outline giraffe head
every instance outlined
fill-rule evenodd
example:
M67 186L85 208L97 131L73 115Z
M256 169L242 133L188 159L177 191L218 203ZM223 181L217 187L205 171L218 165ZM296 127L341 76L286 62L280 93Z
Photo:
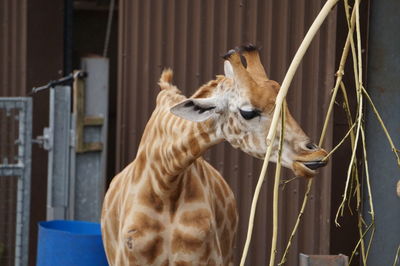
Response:
M228 52L224 57L224 68L225 76L219 76L217 80L202 87L191 97L178 104L171 109L172 113L186 119L197 122L212 121L211 125L215 128L215 135L229 142L233 147L238 148L254 157L263 159L265 155L268 145L266 138L271 124L276 99L280 86L277 82L268 79L259 57L258 49L252 45L247 45ZM327 155L326 151L314 144L301 128L291 115L289 111L285 105L286 114L285 129L282 157L282 165L292 170L296 176L313 177L316 169L327 164L322 159ZM274 142L270 161L276 162L278 157L279 136ZM281 128L279 123L277 135L278 136Z

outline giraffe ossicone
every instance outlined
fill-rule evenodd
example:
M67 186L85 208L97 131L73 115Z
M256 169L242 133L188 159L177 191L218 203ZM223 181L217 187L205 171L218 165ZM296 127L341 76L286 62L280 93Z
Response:
M235 147L257 158L263 159L268 144L266 139L270 125L276 97L279 90L279 83L269 80L259 58L258 50L255 46L247 45L228 52L224 64L224 74L202 86L189 98L184 97L178 88L172 84L172 70L164 70L159 83L161 90L157 97L156 107L145 128L135 160L113 179L104 201L101 222L105 249L110 265L233 265L233 256L238 220L235 198L231 189L218 172L200 156L211 147L225 140ZM311 177L316 174L315 170L327 163L322 160L327 154L324 150L313 144L286 109L285 136L282 157L282 165L289 168L298 176ZM274 140L271 160L276 163L277 157L278 141Z

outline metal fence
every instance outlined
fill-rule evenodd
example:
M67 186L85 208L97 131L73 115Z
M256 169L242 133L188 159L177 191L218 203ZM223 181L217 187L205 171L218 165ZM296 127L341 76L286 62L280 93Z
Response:
M31 158L32 106L32 102L30 98L4 98L0 97L0 265L27 265L28 261L29 225Z

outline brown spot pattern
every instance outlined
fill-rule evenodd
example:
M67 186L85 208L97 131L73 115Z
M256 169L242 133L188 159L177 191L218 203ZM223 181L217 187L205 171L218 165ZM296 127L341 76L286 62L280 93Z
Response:
M259 86L252 88L251 92L252 93L248 95L253 106L260 110L269 112L273 107L275 103L277 92L279 89L279 84L276 82L272 80L268 80Z
M164 190L165 191L169 189L168 185L167 185L163 179L164 178L160 175L157 175L157 173L155 173L154 176L160 188ZM157 167L153 168L156 169L156 168Z
M141 255L146 259L149 264L153 263L158 256L162 253L163 249L162 245L163 243L163 238L160 236L157 237L148 242L140 252Z
M219 205L220 204L216 204L215 207L215 217L217 228L221 228L222 224L224 220L224 214Z
M148 180L141 188L140 192L139 193L139 203L140 203L149 207L153 209L157 212L162 212L164 204L161 198L155 193L154 189L151 184L150 180Z
M183 187L183 183L181 179L180 181L177 185L177 188L171 193L170 198L170 206L169 210L171 218L171 220L173 220L178 206L178 202L182 192Z
M189 135L189 147L192 154L193 155L198 155L200 152L200 146L197 140L192 133L190 137Z
M206 177L205 164L203 160L199 165L200 165L200 172L198 172L198 177L199 175L202 185L205 186L206 184Z
M138 183L139 182L146 164L146 154L143 152L137 156L135 163L134 178L134 183Z
M179 162L182 161L183 157L183 155L182 151L179 150L176 146L177 145L173 145L172 148L173 157L171 158L175 158L173 159Z
M223 181L225 180L220 179L220 184L223 190L225 198L226 197L230 196L229 195L229 189L228 185Z
M225 77L223 76L217 76L217 79L209 81L209 82L200 87L192 97L193 98L205 98L211 96L212 93L215 88Z
M234 133L235 135L239 135L241 132L241 130L237 127L233 127Z
M200 136L204 141L205 143L209 143L210 142L210 138L208 134L206 133L201 133Z
M256 147L260 145L260 141L259 140L256 136L252 136L251 140L253 145Z
M209 266L215 266L216 264L215 260L213 259L209 259L208 263L206 264Z
M227 215L228 219L231 223L231 230L234 230L236 226L237 216L236 208L235 204L231 202L228 206Z
M229 252L229 249L231 241L230 240L230 236L229 231L226 226L225 226L221 236L221 241L220 239L221 247L222 257L226 258Z
M219 183L215 182L214 185L214 190L218 199L218 201L223 205L221 206L225 206L225 198L222 191Z
M194 227L204 232L209 231L210 227L210 223L211 215L210 211L204 208L192 211L187 211L181 214L180 223L186 226L189 226Z
M203 188L195 175L191 174L193 175L188 176L187 181L186 179L185 194L185 200L186 202L203 201L204 199Z
M192 265L191 262L185 261L179 261L175 262L175 265L178 266L188 266Z
M160 152L159 150L155 150L154 153L153 157L153 161L157 166L157 164L161 164L161 159Z
M172 253L182 252L185 253L190 253L194 252L202 246L203 242L202 240L192 236L192 235L183 232L178 229L173 232L173 234L171 246Z
M200 259L200 260L205 261L209 258L212 250L211 249L211 244L208 240L206 243L205 241L205 247L204 252Z
M145 235L146 233L151 232L158 233L164 230L165 230L165 228L163 224L158 220L154 219L142 212L135 212L133 215L134 219L134 223L133 224L129 229L128 234L132 234L136 237L141 237Z

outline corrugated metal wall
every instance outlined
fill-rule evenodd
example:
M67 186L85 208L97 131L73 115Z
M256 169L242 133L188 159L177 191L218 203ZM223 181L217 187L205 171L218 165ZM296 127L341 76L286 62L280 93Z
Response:
M26 87L26 33L27 29L26 20L26 0L17 0L13 1L7 0L0 0L0 97L7 96L24 96ZM16 202L17 177L0 177L0 265L14 265L15 244ZM10 110L11 116L7 118L4 110L0 112L0 126L4 130L9 129L8 133L0 131L0 163L5 162L8 158L8 163L14 163L15 159L16 146L9 144L15 141L15 137L18 133L17 126L14 119L15 114L14 110Z
M26 73L26 39L27 35L26 14L27 5L26 0L17 0L13 1L5 0L0 0L0 64L0 96L21 96L25 95Z
M63 22L64 18L63 13L64 0L43 0L39 1L17 0L0 0L0 96L27 96L32 87L46 84L49 80L55 80L63 76ZM37 236L37 222L45 219L46 204L47 162L47 152L36 145L32 146L32 182L31 205L30 234L30 266L35 264ZM45 90L33 96L33 137L41 135L44 127L48 125L48 94ZM0 208L5 207L0 212L2 216L6 211L10 211L15 203L14 182L3 180L0 176L0 187L5 191L9 191L0 195ZM0 222L1 229L0 234L0 242L2 242L3 232L8 232L12 235L10 224L14 228L15 222L4 223ZM10 203L1 200L6 196ZM0 260L1 266L3 261Z
M192 1L180 0L158 1L121 0L119 7L119 53L117 147L117 163L116 167L119 171L134 158L145 124L153 109L158 91L157 81L161 72L164 67L172 67L175 73L175 84L188 95L192 94L201 84L213 78L215 74L223 74L223 61L219 58L229 49L246 42L251 42L263 47L261 55L269 77L281 83L293 56L306 32L325 1L321 0L272 0L230 1L226 0ZM313 42L294 80L288 96L289 106L294 116L309 136L317 142L320 134L333 82L334 72L336 25L336 11L334 10L316 38ZM233 149L229 145L223 144L214 148L205 156L220 171L230 184L237 198L240 216L239 232L237 242L236 261L238 262L244 244L251 201L254 189L259 173L261 162ZM310 200L303 219L298 236L294 240L287 265L297 265L298 252L325 254L329 253L330 197L330 165L316 177ZM266 265L269 258L272 222L272 167L263 188L259 202L250 254L247 261L248 265ZM306 183L305 180L295 180L287 185L281 194L280 203L278 258L280 258L294 224L302 202ZM329 149L331 144L331 128L324 146ZM289 178L293 175L285 170L283 178Z

